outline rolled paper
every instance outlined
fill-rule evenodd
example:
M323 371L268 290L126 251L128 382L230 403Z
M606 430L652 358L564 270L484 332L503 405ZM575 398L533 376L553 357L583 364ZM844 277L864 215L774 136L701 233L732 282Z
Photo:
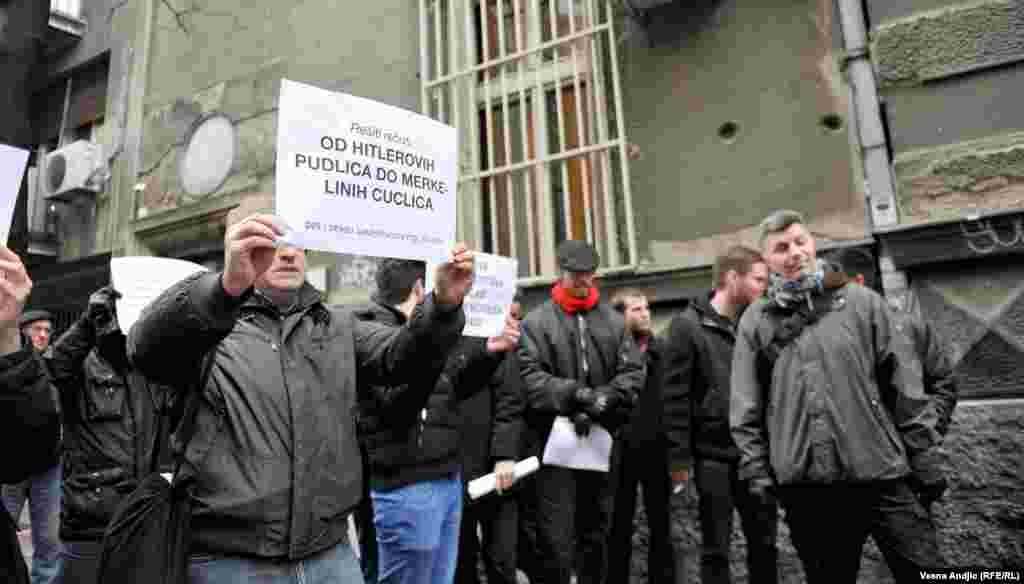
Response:
M496 489L496 476L493 472L469 482L468 487L468 493L474 501L484 495L488 494ZM540 463L536 455L516 463L514 469L514 473L516 481L531 474L539 469Z

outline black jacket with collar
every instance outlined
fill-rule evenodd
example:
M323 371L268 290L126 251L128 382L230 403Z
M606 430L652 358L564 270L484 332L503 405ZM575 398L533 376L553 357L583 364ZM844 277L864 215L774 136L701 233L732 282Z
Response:
M358 415L359 435L369 460L371 489L389 490L422 481L439 479L452 476L461 469L460 439L461 425L459 402L487 388L490 380L502 360L502 355L491 355L486 352L486 341L480 338L462 337L450 354L439 377L424 376L410 383L396 386L372 384L360 388ZM405 315L393 307L374 302L354 311L358 319L395 327L406 323Z
M664 353L665 344L660 338L653 336L648 339L646 349L643 353L647 373L644 387L639 393L636 405L622 430L622 440L632 451L645 451L651 448L658 448L660 452L667 447L666 428L663 419Z
M128 366L124 338L118 329L98 335L93 325L84 315L56 342L44 358L53 384L60 392L64 425L62 506L60 534L62 541L100 541L119 503L153 470L173 471L173 459L169 443L170 431L180 414L178 394L166 386L150 382ZM160 459L154 469L153 458L158 451Z
M318 292L306 283L299 292L297 302L284 312L251 291L236 299L225 294L218 273L196 274L171 287L145 309L129 335L129 353L138 371L176 387L196 387L207 354L213 358L208 381L199 393L195 435L187 446L185 472L192 476L192 544L211 551L297 560L337 545L346 536L348 515L363 497L363 475L355 424L357 388L376 383L402 384L412 379L434 382L450 349L460 337L464 319L461 308L441 308L430 295L405 327L386 327L357 320L350 311L325 307Z
M730 384L733 352L735 341L735 324L717 313L710 303L710 293L688 300L682 311L671 321L664 344L664 420L669 447L670 469L675 470L690 466L693 456L732 462L739 461L739 452L732 438L729 425Z
M553 301L549 301L529 312L522 324L522 332L518 352L526 396L527 446L531 454L541 454L556 416L570 416L574 411L573 397L575 390L581 387L600 388L615 395L620 407L604 420L597 420L616 433L617 427L635 406L646 379L646 370L644 360L635 342L626 336L623 316L606 304L599 303L589 310L571 316ZM586 354L581 346L581 330L585 335ZM586 357L587 368L583 366L582 356Z

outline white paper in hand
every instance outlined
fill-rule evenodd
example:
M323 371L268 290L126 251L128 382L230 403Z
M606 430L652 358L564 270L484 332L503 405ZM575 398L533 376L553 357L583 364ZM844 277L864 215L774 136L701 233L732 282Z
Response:
M475 252L474 281L472 288L465 298L463 305L466 321L462 335L467 336L487 338L500 336L504 328L505 321L516 292L518 271L518 261L504 256ZM433 274L439 263L428 262L426 268L425 290L429 292L433 289Z
M29 155L28 151L0 144L0 235L3 245L7 244L15 206Z
M203 266L195 263L177 259L139 256L115 258L111 260L111 277L113 286L123 296L117 302L117 318L122 331L127 334L138 319L143 309L164 291L188 276L201 271L209 271Z
M497 485L496 475L493 472L468 482L467 489L469 496L474 500L495 490ZM534 456L515 463L514 472L515 480L517 481L531 474L539 469L540 463L536 456Z
M581 470L609 471L613 439L606 429L597 424L593 424L588 437L581 437L576 434L572 423L566 416L557 416L554 421L543 455L543 464Z

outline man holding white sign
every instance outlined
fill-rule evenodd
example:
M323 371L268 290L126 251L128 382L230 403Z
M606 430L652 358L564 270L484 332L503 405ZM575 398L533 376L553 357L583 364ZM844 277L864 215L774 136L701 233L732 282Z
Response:
M531 312L522 323L524 333L519 355L527 398L526 419L537 447L543 449L557 417L569 417L580 435L587 435L594 422L613 432L632 408L645 381L644 361L634 342L627 337L623 316L601 301L595 282L599 258L595 249L585 241L570 240L559 245L558 256L562 276L552 289L552 299ZM537 548L543 565L538 567L544 584L569 584L575 565L579 584L598 584L602 582L607 560L607 539L611 518L611 487L608 473L544 465L535 477L536 500Z
M489 382L519 340L519 323L510 317L499 335L486 338L463 337L444 363L443 373L438 379L421 376L404 385L374 384L359 391L359 431L369 459L373 520L378 546L378 581L382 584L451 584L455 574L463 500L460 402L488 388ZM419 261L390 259L381 261L376 276L377 290L372 304L357 313L360 319L397 327L409 321L424 299L425 264Z
M208 382L201 390L195 432L187 450L183 472L192 473L192 543L189 573L192 584L245 582L258 572L264 582L293 582L298 572L311 584L363 581L357 561L347 541L348 516L361 499L363 479L353 416L358 388L371 384L431 383L439 376L447 354L461 336L464 319L460 306L473 281L473 253L458 245L437 272L434 290L416 310L405 327L388 327L356 320L350 312L326 306L319 293L305 281L305 251L280 242L284 232L278 217L256 213L230 226L225 237L225 267L222 273L201 273L185 278L147 307L129 334L129 352L133 362L145 375L177 387L187 387L198 379L205 359L212 359Z

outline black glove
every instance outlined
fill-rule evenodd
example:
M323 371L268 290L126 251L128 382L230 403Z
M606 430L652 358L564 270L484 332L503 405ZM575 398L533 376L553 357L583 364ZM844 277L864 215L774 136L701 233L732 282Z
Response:
M576 412L571 418L576 434L581 437L585 437L589 436L592 424L590 416L582 412Z
M86 313L86 318L93 326L97 332L105 332L115 320L115 301L123 296L110 286L106 286L94 292L89 298Z
M597 394L592 388L586 387L580 387L575 390L571 397L570 412L585 412L594 407L597 400Z
M937 452L933 450L928 450L912 457L910 461L911 473L908 478L908 482L911 489L925 508L929 508L933 503L940 499L948 488L948 483Z
M761 506L767 506L776 504L777 502L774 492L775 488L774 482L771 478L765 477L759 477L748 480L748 492L757 504Z

